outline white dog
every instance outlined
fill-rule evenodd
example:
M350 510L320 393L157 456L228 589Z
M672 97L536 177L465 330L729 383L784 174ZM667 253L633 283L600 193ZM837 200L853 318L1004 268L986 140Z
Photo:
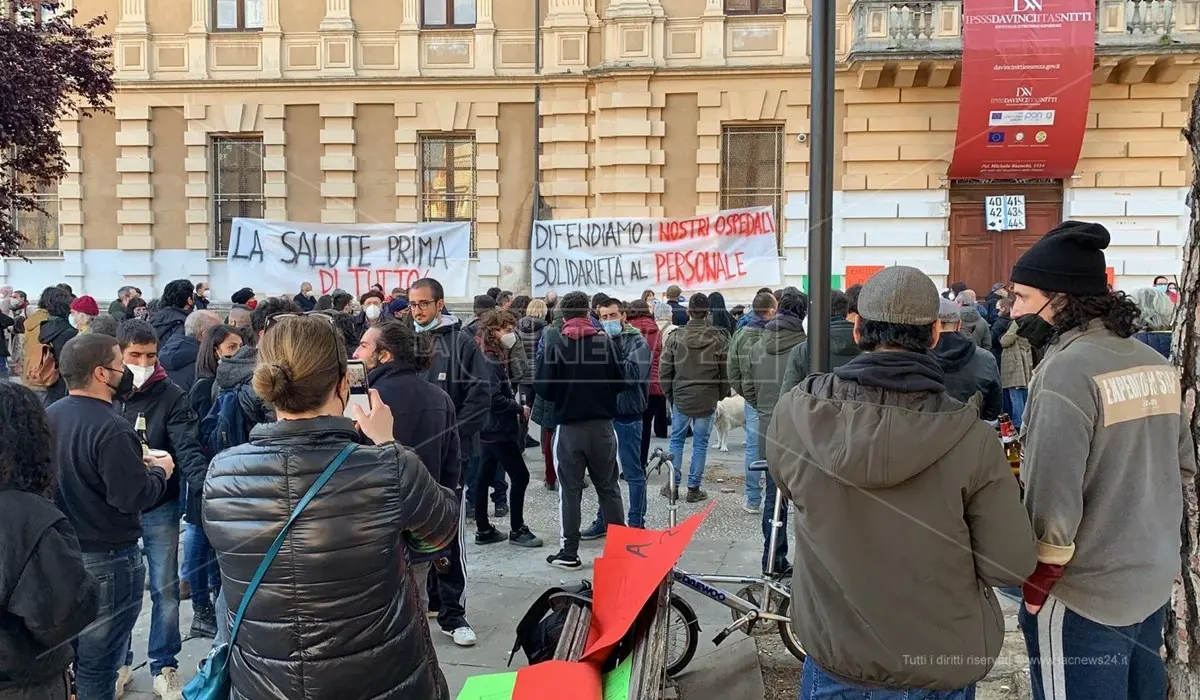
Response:
M727 441L732 430L745 426L745 399L739 395L735 395L726 398L719 402L714 420L717 445L720 451L725 453L729 452Z

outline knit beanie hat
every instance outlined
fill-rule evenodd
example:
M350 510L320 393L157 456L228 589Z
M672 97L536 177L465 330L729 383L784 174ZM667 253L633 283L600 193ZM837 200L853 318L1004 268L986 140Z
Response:
M1107 266L1104 251L1110 243L1110 232L1102 224L1067 220L1057 226L1025 252L1013 267L1011 274L1012 282L1032 287L1044 291L1086 296L1103 295L1108 292Z
M231 300L234 304L244 305L252 298L254 298L255 294L251 288L246 287L239 290L232 295Z
M77 298L71 303L70 307L71 311L81 312L89 316L99 316L99 310L98 305L93 297L85 295Z

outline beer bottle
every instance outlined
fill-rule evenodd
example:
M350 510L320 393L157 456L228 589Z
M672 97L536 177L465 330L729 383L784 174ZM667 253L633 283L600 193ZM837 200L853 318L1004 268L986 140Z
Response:
M141 444L142 453L143 457L148 457L150 452L150 447L148 443L147 426L146 418L144 413L139 412L135 421L135 431Z
M1021 448L1018 434L1011 417L1007 414L1001 414L999 420L1001 439L1005 450L1006 456L1014 475L1019 476L1021 457Z

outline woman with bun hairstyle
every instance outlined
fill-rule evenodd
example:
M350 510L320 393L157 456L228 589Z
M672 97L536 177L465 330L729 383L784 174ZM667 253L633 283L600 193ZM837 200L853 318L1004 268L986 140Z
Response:
M456 537L459 504L451 491L440 488L415 453L393 441L393 414L372 389L369 413L354 405L354 422L343 416L350 397L345 341L328 315L280 313L267 319L253 378L253 389L276 413L278 421L254 426L249 443L226 450L212 460L205 485L203 519L208 538L218 558L229 609L236 612L254 574L295 507L347 444L360 443L299 515L248 607L230 653L231 699L299 698L341 700L349 695L366 698L450 700L446 682L440 670L414 585L404 551L410 546L422 552L443 549Z

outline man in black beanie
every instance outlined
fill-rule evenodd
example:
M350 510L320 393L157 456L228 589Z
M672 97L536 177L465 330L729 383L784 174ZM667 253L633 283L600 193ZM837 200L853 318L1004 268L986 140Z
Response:
M1045 351L1045 358L1032 379L1023 430L1024 446L1021 477L1025 484L1025 503L1038 539L1038 566L1024 585L1020 624L1029 650L1034 699L1077 700L1096 698L1147 699L1166 697L1166 672L1158 651L1162 644L1165 610L1179 567L1183 480L1194 480L1196 465L1178 374L1158 352L1132 338L1140 310L1123 292L1109 292L1104 251L1110 243L1110 233L1100 224L1068 221L1053 229L1018 260L1011 273L1017 333Z

